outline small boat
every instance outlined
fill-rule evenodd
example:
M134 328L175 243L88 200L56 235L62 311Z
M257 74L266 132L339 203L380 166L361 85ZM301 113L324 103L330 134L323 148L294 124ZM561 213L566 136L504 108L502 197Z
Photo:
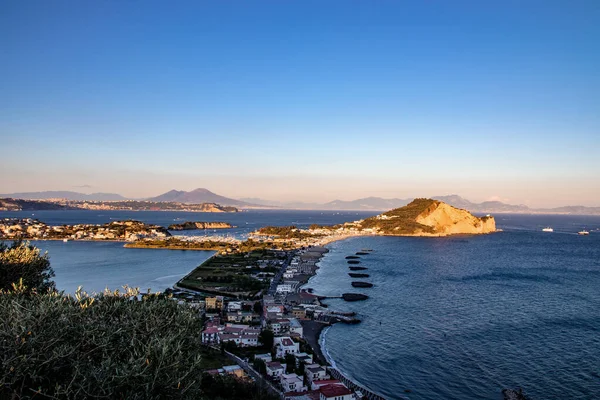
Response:
M580 235L589 235L589 231L586 231L585 229L579 232L577 233Z
M63 241L64 243L65 241L65 243L69 241L69 239L68 238L64 238Z
M549 227L547 227L541 230L544 232L553 232L553 228Z

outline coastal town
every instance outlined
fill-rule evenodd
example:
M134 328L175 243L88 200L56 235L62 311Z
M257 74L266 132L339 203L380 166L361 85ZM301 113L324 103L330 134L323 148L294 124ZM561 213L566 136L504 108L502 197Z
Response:
M251 379L267 388L282 399L297 400L322 400L381 399L381 397L347 379L336 369L329 365L319 346L319 336L323 328L337 322L348 323L360 323L353 313L341 313L330 309L321 303L324 298L312 293L312 289L304 289L303 286L318 268L318 262L328 250L316 245L288 251L279 250L265 254L268 258L256 260L249 258L248 269L254 269L256 263L274 271L264 288L253 296L246 296L234 293L213 296L177 285L167 292L177 301L197 309L205 322L201 335L202 341L206 346L225 353L233 363L217 369L207 370L206 374L219 375L232 375L240 379Z

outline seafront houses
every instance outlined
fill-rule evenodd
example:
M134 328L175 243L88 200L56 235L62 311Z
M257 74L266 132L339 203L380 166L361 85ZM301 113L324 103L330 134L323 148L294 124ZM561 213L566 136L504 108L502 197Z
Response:
M309 384L316 380L324 380L329 378L326 369L318 364L305 365L305 375Z
M303 353L298 353L295 355L296 359L296 366L297 368L300 364L301 363L305 363L303 364L308 365L313 364L313 355L302 352Z
M325 380L314 380L310 385L311 390L318 390L322 387L330 385L334 385L345 386L342 382L336 379L327 379Z
M282 375L285 371L286 365L276 361L274 362L267 362L265 363L266 367L266 374L270 377L276 378Z
M268 325L273 332L274 334L289 333L290 331L291 324L291 320L286 318L281 318L279 319L273 320L268 322Z
M290 320L289 318L289 330L290 334L295 335L297 335L301 337L303 336L303 328L299 321L295 318L291 318Z
M354 392L346 387L338 385L327 385L319 388L320 394L320 400L354 400Z
M274 346L276 354L276 358L285 358L285 354L291 354L293 355L299 353L299 344L295 342L288 336L282 337L274 337Z
M317 305L319 304L318 300L318 296L302 291L297 293L291 294L287 296L286 301L288 304L295 305Z
M306 386L303 386L303 381L295 372L290 374L282 374L280 377L280 383L282 387L284 393L287 392L302 392L306 390Z
M265 321L270 321L283 318L284 310L285 310L283 305L272 304L268 305L264 305L264 313Z
M302 307L293 307L292 310L292 314L293 314L295 318L301 319L305 319L306 317L306 309Z

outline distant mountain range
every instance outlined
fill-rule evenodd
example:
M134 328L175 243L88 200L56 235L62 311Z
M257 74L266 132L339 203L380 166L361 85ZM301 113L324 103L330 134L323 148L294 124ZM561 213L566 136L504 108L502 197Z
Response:
M34 200L38 200L61 199L75 201L113 201L136 200L143 200L155 202L172 202L189 204L215 203L223 206L246 207L259 207L262 205L229 198L215 194L207 189L199 188L188 192L184 191L172 190L155 197L140 199L129 199L121 195L112 193L97 193L87 194L70 191L53 191L31 192L4 194L0 194L0 198L8 198Z
M224 206L230 206L242 208L267 208L329 210L374 211L389 210L407 205L412 199L369 197L350 201L336 200L325 203L291 202L280 202L254 198L233 199L216 194L205 188L200 188L190 191L172 190L155 197L144 199L137 199L158 202L174 202L188 204L215 203ZM431 197L456 207L475 213L539 213L600 215L600 207L568 206L553 208L531 208L525 205L513 205L495 201L488 201L480 203L474 203L457 195ZM37 200L52 199L64 199L76 201L122 201L127 199L119 194L109 193L98 193L86 194L69 191L49 191L45 192L37 192L0 194L0 198L13 198Z
M0 198L10 198L21 199L36 200L59 199L63 199L75 201L119 201L126 200L126 198L118 194L112 193L97 193L87 194L70 191L43 191L41 192L29 192L5 194L0 194Z

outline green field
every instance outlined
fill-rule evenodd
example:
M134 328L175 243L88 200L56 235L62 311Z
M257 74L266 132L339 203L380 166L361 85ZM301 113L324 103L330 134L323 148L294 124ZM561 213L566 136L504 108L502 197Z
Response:
M255 250L247 253L219 254L212 257L206 261L181 280L177 285L190 289L235 297L253 298L263 289L268 288L270 282L267 278L264 282L251 276L262 272L269 273L276 273L280 267L272 265L263 268L259 268L259 261L266 262L275 262L286 257L269 250Z

